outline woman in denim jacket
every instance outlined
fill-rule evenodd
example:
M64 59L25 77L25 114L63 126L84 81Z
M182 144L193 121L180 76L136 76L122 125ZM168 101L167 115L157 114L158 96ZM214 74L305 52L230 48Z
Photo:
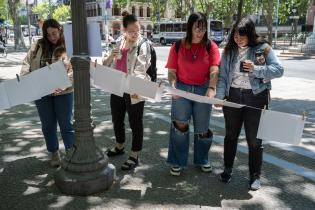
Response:
M139 95L130 95L125 93L122 97L112 94L110 98L110 104L113 124L116 141L116 146L107 151L107 155L111 157L124 154L124 144L126 139L125 134L125 127L124 122L126 111L128 114L130 127L132 131L132 145L131 152L128 159L122 164L121 169L124 170L131 170L138 166L139 162L138 157L139 153L142 149L143 139L143 123L144 101ZM140 35L140 25L137 19L134 15L123 12L123 25L125 33L117 41L117 47L111 51L109 55L104 58L103 65L110 66L115 69L140 78L149 80L151 78L145 73L150 65L151 56L150 51L150 47L147 41L140 45L139 56L137 52L138 47L143 38Z
M261 186L260 182L263 148L261 139L256 138L260 119L261 109L268 107L269 101L269 92L271 88L271 79L283 76L283 68L269 44L256 34L254 23L248 18L243 18L235 24L232 30L230 38L224 50L220 66L220 73L217 87L216 98L223 99L248 106L240 109L227 107L223 107L223 111L225 120L226 133L224 141L224 171L219 175L222 182L228 183L231 179L233 164L235 158L238 138L243 124L245 129L246 138L249 150L249 173L250 177L249 186L250 190L258 190Z

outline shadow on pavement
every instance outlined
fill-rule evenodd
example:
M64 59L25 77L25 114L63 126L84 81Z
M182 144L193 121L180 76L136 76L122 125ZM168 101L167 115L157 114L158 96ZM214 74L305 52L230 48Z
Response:
M0 63L0 67L14 67L18 65L21 65L21 62L15 61L7 61L3 63L1 61Z
M310 134L314 136L315 138L315 105L314 107L315 101L309 100L304 100L288 99L272 98L271 103L271 110L300 115L302 116L303 112L306 112L306 118L305 129L304 133Z
M169 124L146 115L144 119L144 146L140 156L141 165L133 172L123 172L119 166L128 158L127 154L110 160L116 167L116 180L110 190L89 197L69 196L61 194L54 184L53 175L54 170L48 166L46 148L41 131L39 119L34 104L27 104L14 107L8 110L0 111L0 187L0 194L1 200L0 209L90 209L94 207L103 208L139 208L150 209L158 207L163 208L195 208L203 206L248 209L285 208L296 208L301 202L307 208L315 203L309 189L315 189L314 183L310 183L302 177L293 174L284 169L276 167L270 164L264 164L262 178L263 188L256 192L249 192L247 188L248 177L247 156L242 153L237 154L232 182L228 184L224 184L219 181L218 176L222 167L222 145L214 143L209 154L215 171L209 174L203 173L196 167L192 165L192 153L190 149L189 166L180 177L173 177L169 175L169 166L165 163L167 154ZM114 136L112 128L109 104L109 95L92 88L92 114L96 127L94 131L96 143L103 151L114 145ZM165 113L168 117L170 101L159 104L146 104L146 112ZM129 152L131 135L128 122L126 123L127 133L127 141L126 148ZM275 104L285 102L274 100Z

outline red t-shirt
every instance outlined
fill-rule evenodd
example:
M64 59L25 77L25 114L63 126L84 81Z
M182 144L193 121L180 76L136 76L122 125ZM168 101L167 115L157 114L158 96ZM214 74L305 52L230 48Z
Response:
M167 63L165 67L171 69L175 69L176 73L177 79L187 84L197 85L201 85L205 83L205 82L209 80L209 70L211 66L219 66L220 62L220 55L219 50L216 44L211 41L210 53L208 53L205 46L199 43L198 44L192 43L191 48L187 49L182 41L178 53L176 53L175 44L173 44L170 50Z

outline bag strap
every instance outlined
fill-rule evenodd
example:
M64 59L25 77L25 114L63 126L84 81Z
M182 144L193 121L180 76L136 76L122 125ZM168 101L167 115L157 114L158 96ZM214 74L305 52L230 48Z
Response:
M147 41L147 39L145 38L143 38L138 45L137 50L137 56L139 56L141 46L143 46L141 45Z
M177 54L179 52L179 50L182 40L180 39L181 40L177 40L175 43L175 48Z
M211 40L207 39L206 48L206 52L207 50L208 54L210 54L211 46Z

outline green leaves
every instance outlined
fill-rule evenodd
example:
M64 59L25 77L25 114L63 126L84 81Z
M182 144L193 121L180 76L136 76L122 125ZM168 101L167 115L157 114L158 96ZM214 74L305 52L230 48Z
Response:
M45 1L32 8L32 12L38 14L38 17L43 19L47 19L50 13L50 10L48 1Z
M68 5L49 5L48 1L45 1L41 3L34 7L33 7L32 11L33 13L37 13L39 18L47 19L50 15L50 17L55 19L58 21L67 21L71 16L70 6ZM51 12L51 16L50 14Z
M70 6L66 5L61 5L59 6L54 10L53 15L52 17L58 21L62 21L62 22L66 21L71 18L71 15Z

